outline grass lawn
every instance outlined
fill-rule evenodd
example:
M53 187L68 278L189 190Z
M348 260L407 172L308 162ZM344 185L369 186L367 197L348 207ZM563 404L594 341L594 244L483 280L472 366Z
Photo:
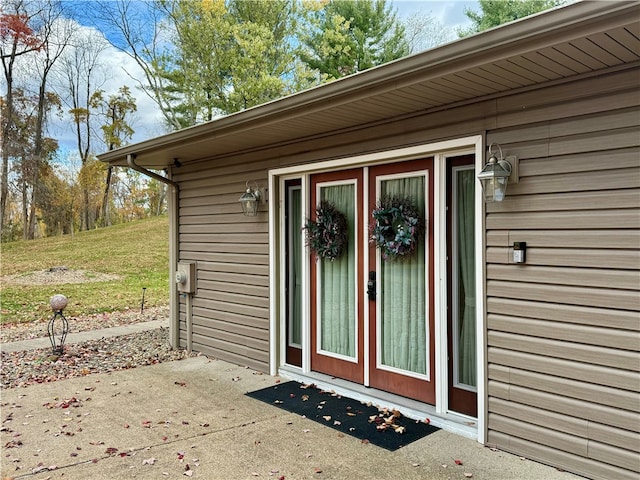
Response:
M64 294L70 301L64 315L70 317L87 314L140 308L143 288L146 288L145 306L168 305L169 276L168 271L168 218L163 216L70 235L1 244L0 274L4 277L8 275L27 275L32 272L47 270L52 267L64 266L71 270L84 270L93 274L115 274L120 276L119 280L71 284L33 285L17 285L3 280L0 286L1 322L25 322L44 319L50 316L49 298L56 293Z

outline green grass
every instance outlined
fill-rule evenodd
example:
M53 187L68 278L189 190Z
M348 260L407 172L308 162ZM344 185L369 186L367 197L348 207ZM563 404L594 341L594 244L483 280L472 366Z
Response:
M70 300L64 315L70 317L87 314L140 308L143 287L146 288L145 306L168 305L168 218L164 216L68 235L28 241L21 241L2 244L0 271L2 276L28 273L45 270L55 266L65 266L70 269L121 275L120 279L115 281L53 285L10 285L4 282L0 285L1 323L26 322L48 318L51 314L48 299L57 292L63 294Z

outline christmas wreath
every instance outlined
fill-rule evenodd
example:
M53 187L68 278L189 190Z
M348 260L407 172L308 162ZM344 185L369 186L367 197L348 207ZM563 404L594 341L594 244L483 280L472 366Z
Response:
M340 257L344 251L348 241L347 222L345 215L338 210L331 202L323 201L316 207L316 221L308 220L303 228L306 232L307 244L316 255L318 257L332 261Z
M380 199L372 213L373 222L370 227L370 242L375 244L381 251L382 257L386 260L398 260L411 254L416 250L419 240L424 237L425 225L424 218L420 215L412 200L407 197L387 196Z

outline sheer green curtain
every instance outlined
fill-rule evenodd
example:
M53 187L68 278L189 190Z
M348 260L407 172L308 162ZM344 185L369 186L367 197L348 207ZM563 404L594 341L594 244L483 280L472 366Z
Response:
M474 230L475 200L475 174L473 169L458 170L457 179L457 208L459 276L459 300L460 310L458 334L458 382L470 386L476 386L476 319L475 275Z
M427 341L426 320L425 245L422 241L416 251L410 257L395 261L382 261L380 272L381 294L379 301L381 328L380 336L381 346L381 364L421 374L426 374ZM381 181L381 195L411 197L423 218L425 211L425 177L421 176Z
M355 202L355 185L349 184L321 187L320 199L333 203L337 209L346 216L348 228L348 236L347 249L342 256L333 261L323 259L319 261L321 298L320 299L320 317L321 349L330 352L355 358L356 342L356 299L355 290L356 268L356 248L355 233L356 229Z
M289 273L290 331L290 344L301 345L302 309L301 271L302 265L302 213L301 188L289 189L290 200L289 208L290 244Z

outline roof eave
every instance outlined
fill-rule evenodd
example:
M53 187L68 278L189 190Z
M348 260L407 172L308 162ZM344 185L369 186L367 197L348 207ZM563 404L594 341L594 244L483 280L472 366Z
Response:
M471 62L487 62L499 59L519 48L530 48L531 42L541 38L548 42L560 42L574 37L581 32L589 31L595 21L600 28L628 21L629 15L640 11L640 3L632 1L613 2L580 2L546 12L443 45L439 47L382 65L378 67L269 102L214 120L100 154L97 159L115 165L126 165L126 155L141 155L180 145L225 131L244 129L274 122L298 109L306 109L313 105L338 105L352 93L367 90L371 93L391 90L416 74L434 76L465 67Z

